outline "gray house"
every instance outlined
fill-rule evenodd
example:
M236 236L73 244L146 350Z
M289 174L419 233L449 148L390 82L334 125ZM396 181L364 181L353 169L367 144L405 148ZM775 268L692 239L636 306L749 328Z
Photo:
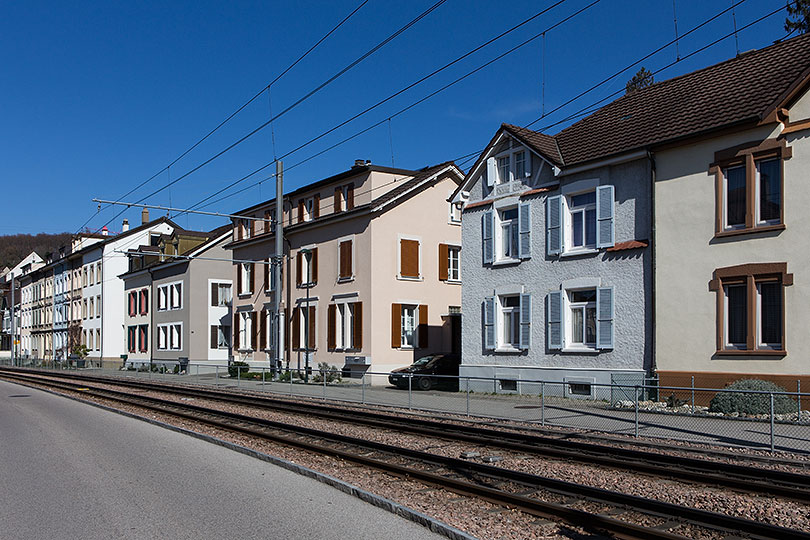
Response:
M232 293L230 254L221 248L230 240L232 228L228 225L208 232L178 230L161 238L156 250L130 250L130 271L120 276L124 280L127 299L124 322L130 359L134 362L149 360L162 363L175 363L186 358L192 363L226 365L231 357L230 332Z
M594 383L641 383L652 368L651 338L652 333L651 196L651 164L645 152L621 155L608 160L588 161L588 148L578 148L576 137L566 136L577 124L554 136L503 124L452 197L453 203L463 207L461 268L463 275L462 376L494 378L496 392L537 392L532 380L565 382L545 389L549 392L605 398L604 391L595 392ZM493 381L472 381L470 387L492 392Z

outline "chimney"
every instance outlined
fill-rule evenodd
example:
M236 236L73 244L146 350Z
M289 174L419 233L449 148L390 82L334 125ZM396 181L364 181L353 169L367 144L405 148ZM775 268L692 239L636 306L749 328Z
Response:
M125 218L122 223L122 232L126 232L129 231L129 224L128 219Z
M142 224L145 224L149 222L149 212L148 208L143 208L141 216L142 222Z
M108 236L109 232L107 227L105 226L104 226L101 231L101 234L104 236Z
M354 163L353 169L354 168L359 167L362 167L366 165L366 160L360 159L356 159Z

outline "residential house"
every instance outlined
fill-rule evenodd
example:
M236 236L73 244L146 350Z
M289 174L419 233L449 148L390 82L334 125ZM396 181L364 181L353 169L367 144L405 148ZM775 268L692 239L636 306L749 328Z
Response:
M505 123L496 133L452 198L453 204L464 205L462 268L464 279L462 309L464 314L461 376L477 377L469 382L471 389L504 392L539 392L539 385L527 381L550 381L567 383L546 388L547 393L603 398L606 392L596 392L593 383L642 384L652 367L651 334L651 257L648 243L651 233L650 161L644 152L629 152L607 160L592 156L568 130L578 129L578 123L553 137Z
M432 352L457 350L460 339L461 276L460 271L461 232L459 211L446 201L463 177L459 168L449 162L416 171L379 166L359 159L350 169L292 191L284 196L284 229L282 327L285 345L283 355L286 365L293 368L316 367L323 362L341 368L347 375L358 376L367 372L381 372L412 363L416 358ZM273 296L279 292L270 266L275 257L273 220L276 199L241 210L236 215L259 219L234 219L233 241L225 247L233 252L235 276L233 339L234 357L255 365L272 366L275 357Z

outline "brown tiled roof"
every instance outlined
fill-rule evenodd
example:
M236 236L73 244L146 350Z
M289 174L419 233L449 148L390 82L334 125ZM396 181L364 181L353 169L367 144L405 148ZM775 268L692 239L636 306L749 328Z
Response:
M521 193L520 197L530 196L532 195L539 194L551 191L559 188L559 184L555 184L549 186L538 188L528 190Z
M374 199L372 203L372 207L377 207L387 203L395 199L421 183L426 179L432 176L448 166L457 167L454 162L449 161L437 165L426 167L420 170L411 178L387 192ZM458 183L460 180L453 179Z
M484 200L486 201L480 201L472 203L470 203L464 206L464 211L471 209L484 206L491 205L493 201L489 200Z
M509 124L503 124L504 128L523 141L558 167L562 167L564 162L554 137L545 134L521 127Z
M614 252L635 249L648 247L648 241L644 240L629 240L631 241L620 242L609 248L605 251Z
M621 97L554 136L559 146L566 165L584 162L744 122L763 119L807 74L810 67L810 33L759 50L746 53L727 61L653 85Z

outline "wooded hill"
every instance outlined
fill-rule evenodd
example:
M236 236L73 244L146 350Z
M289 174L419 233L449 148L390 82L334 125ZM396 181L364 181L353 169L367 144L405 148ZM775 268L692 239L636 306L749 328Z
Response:
M71 238L71 233L65 233L51 234L41 233L34 235L27 234L5 235L0 235L0 271L5 267L11 268L17 264L32 251L36 251L44 260L46 253L56 251L61 246L69 246Z

